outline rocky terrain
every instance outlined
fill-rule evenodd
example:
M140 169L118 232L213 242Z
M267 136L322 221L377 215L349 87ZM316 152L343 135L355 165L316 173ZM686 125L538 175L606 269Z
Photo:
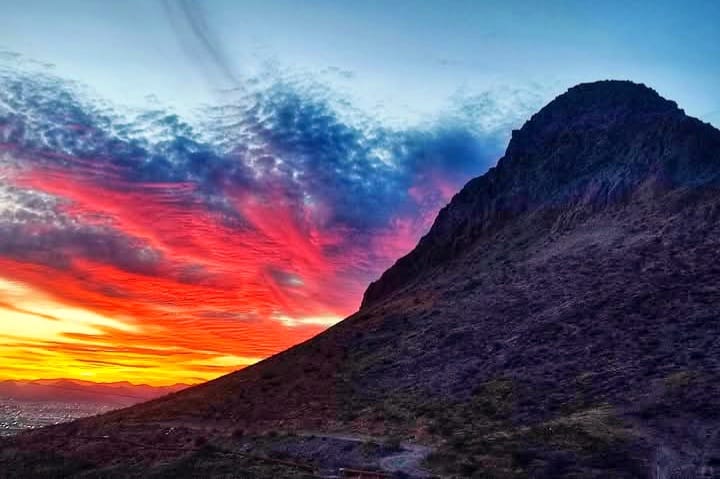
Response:
M392 449L428 448L421 467L442 477L539 478L667 478L720 477L720 319L720 264L715 261L720 249L720 131L692 117L645 86L623 81L605 81L575 86L541 110L513 135L506 153L488 173L469 182L440 213L433 226L417 247L368 288L360 311L311 340L246 369L193 388L117 412L24 434L2 445L0 468L6 476L149 477L290 477L316 474L331 463L380 468ZM371 436L362 450L338 442L331 433ZM308 441L310 431L327 441ZM395 474L418 474L416 466Z

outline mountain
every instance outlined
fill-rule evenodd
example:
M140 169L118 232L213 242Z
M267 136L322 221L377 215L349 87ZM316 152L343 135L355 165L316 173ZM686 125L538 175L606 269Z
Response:
M196 477L226 474L228 467L255 467L251 459L280 453L298 463L359 462L350 443L331 449L351 434L403 440L433 448L424 465L443 477L542 478L663 478L718 477L720 473L720 320L720 264L714 260L720 250L720 130L691 117L648 87L625 81L603 81L575 86L548 104L513 134L505 154L486 174L469 182L439 214L430 231L415 248L368 288L359 311L313 339L237 373L131 408L22 435L3 446L7 471L100 471L107 476L167 474ZM255 468L244 477L290 477L292 468L269 472ZM379 467L410 461L408 455L380 458ZM369 444L363 451L386 454Z
M72 403L78 402L95 403L120 407L127 406L159 397L189 387L183 384L178 384L170 386L161 386L137 385L127 382L99 383L78 380L64 379L51 379L49 380L10 380L0 381L0 399L11 399L17 401L51 402Z

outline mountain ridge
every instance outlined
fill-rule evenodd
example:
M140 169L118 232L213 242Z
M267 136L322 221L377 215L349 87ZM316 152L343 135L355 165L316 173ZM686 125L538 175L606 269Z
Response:
M127 406L152 399L190 387L184 384L176 384L168 386L152 386L144 384L134 384L127 381L100 383L82 380L60 378L58 379L11 380L0 381L0 398L24 401L47 402L94 402L118 407Z

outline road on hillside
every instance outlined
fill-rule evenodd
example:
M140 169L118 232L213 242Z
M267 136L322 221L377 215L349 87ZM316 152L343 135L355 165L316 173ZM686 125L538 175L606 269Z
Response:
M432 451L431 447L405 442L400 444L401 450L390 455L384 457L379 460L380 467L383 471L393 473L401 472L415 478L424 478L431 477L430 473L421 466L425 459ZM372 436L349 434L341 434L310 432L299 433L300 436L309 437L315 437L360 443L371 442L382 444L386 439Z

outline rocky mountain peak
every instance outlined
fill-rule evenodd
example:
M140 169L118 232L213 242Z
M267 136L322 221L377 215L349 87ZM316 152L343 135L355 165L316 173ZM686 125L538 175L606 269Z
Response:
M370 305L409 284L422 273L461 255L483 238L487 239L506 224L520 216L543 211L552 211L556 219L566 222L574 218L583 218L604 207L630 200L639 189L647 194L685 185L717 180L720 166L714 155L720 145L720 132L709 125L687 116L674 102L664 99L654 90L644 85L626 81L605 80L577 85L555 99L528 120L521 129L514 131L505 154L487 173L470 181L439 214L432 228L413 251L401 259L366 290L363 306ZM546 219L550 228L555 223Z
M685 115L675 102L663 98L654 90L644 85L628 81L607 80L595 82L579 84L558 97L532 116L520 130L515 130L505 156L514 156L526 153L535 153L563 140L568 131L593 131L597 132L610 130L615 126L638 126L655 123L662 118L680 118Z

